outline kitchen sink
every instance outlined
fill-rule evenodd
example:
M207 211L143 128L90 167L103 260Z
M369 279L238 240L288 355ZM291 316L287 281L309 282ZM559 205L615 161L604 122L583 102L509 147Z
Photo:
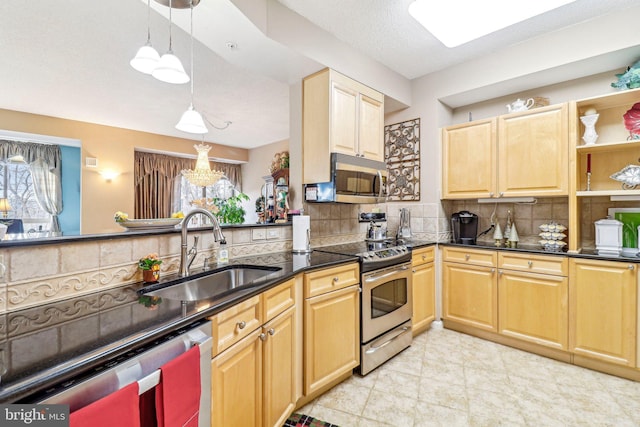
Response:
M160 297L168 299L184 301L193 301L207 299L226 294L238 288L245 288L258 285L274 277L281 269L280 267L260 266L231 266L217 270L210 274L194 278L180 283L144 293L144 295Z

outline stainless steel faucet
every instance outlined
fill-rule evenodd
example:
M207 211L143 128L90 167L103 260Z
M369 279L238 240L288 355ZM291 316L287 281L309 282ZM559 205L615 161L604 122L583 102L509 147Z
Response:
M194 259L197 254L197 239L195 240L194 247L188 252L187 231L188 223L193 216L197 214L201 214L207 217L211 220L214 239L216 242L225 240L225 239L218 221L216 217L209 211L197 208L188 213L183 219L181 231L181 247L180 270L180 277L187 277L189 274L189 268Z

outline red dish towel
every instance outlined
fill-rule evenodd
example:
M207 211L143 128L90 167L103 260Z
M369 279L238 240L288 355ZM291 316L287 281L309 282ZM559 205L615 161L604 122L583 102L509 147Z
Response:
M194 346L189 350L161 367L161 379L156 391L156 411L158 427L197 427L201 392L200 371L200 351L198 346Z
M115 426L122 427L140 427L139 398L138 392L139 390L138 383L134 382L117 391L70 414L70 427L111 427Z

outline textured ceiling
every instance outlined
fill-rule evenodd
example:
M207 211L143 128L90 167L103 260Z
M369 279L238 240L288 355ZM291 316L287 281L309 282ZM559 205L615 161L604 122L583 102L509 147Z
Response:
M125 0L94 1L80 0L31 0L27 1L3 0L0 5L0 108L24 111L197 140L201 138L178 131L173 127L189 104L189 85L168 85L133 70L127 63L146 39L147 1ZM323 67L304 52L294 50L265 36L254 18L267 14L260 8L275 4L276 0L202 0L194 11L196 43L195 48L195 106L217 125L228 119L234 123L225 131L211 128L204 140L239 147L250 148L286 139L289 135L289 84ZM638 0L580 0L542 17L530 20L454 49L445 48L407 14L408 0L278 0L280 4L307 18L306 25L296 29L301 36L319 28L353 50L364 54L410 80L499 50L526 40L606 13L636 5ZM189 70L189 10L174 11L173 50ZM152 42L162 55L168 46L168 9L152 1L151 28ZM257 9L252 22L234 5ZM235 43L236 49L228 49L227 42Z

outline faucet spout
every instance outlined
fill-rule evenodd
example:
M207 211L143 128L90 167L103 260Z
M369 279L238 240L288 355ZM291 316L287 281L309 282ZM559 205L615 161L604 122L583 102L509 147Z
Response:
M187 234L188 222L194 215L199 214L206 216L211 220L212 224L213 237L216 242L225 240L222 230L216 217L209 211L198 208L191 211L184 217L181 228L181 246L180 269L180 277L187 277L189 274L189 268L192 261L193 263L193 258L189 261L188 251Z

